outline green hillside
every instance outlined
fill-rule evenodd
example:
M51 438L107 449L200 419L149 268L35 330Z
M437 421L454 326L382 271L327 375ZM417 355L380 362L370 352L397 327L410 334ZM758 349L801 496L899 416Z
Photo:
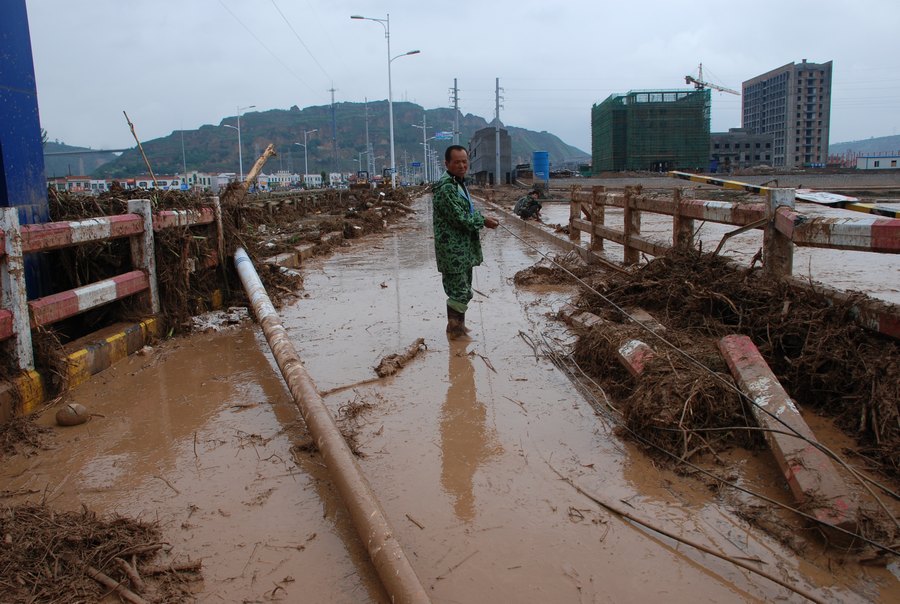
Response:
M318 129L308 137L309 172L334 171L356 171L359 154L365 152L365 104L348 102L335 105L336 132L332 130L331 105L247 113L241 117L241 135L243 146L243 169L246 174L268 143L274 143L279 156L268 160L266 172L282 169L303 172L303 148L293 143L303 142L303 131ZM237 132L223 125L236 125L236 117L227 117L217 125L205 125L196 130L184 130L184 158L182 154L182 132L177 131L166 137L141 142L156 174L181 173L183 162L188 169L210 172L238 172ZM514 163L529 163L532 151L548 151L554 164L570 161L586 161L590 156L547 132L536 132L509 126ZM395 149L398 166L407 161L422 161L422 130L413 126L422 124L423 108L415 103L394 102ZM385 156L375 165L388 166L390 157L388 107L386 100L368 103L369 137L375 156ZM93 174L103 177L136 175L147 171L136 148L123 153L119 158L98 168ZM453 110L449 108L427 109L428 132L431 137L435 131L453 131ZM474 132L489 125L484 118L470 114L460 117L461 144L465 145ZM441 154L452 141L431 141ZM333 134L337 142L335 153Z

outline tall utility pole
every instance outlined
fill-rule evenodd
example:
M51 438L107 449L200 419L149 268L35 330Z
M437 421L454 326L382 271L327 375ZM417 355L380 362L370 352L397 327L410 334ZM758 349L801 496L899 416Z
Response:
M367 96L365 99L365 140L367 160L366 169L370 179L374 177L374 168L373 151L370 143L369 132L368 107Z
M336 123L335 106L334 94L335 90L332 83L332 88L328 90L331 94L331 106L332 128L332 172L339 172L337 161Z
M501 127L500 116L500 93L499 78L496 78L495 109L495 156L496 162L494 184L498 186L502 184L501 161L500 138L500 131Z
M459 101L457 81L455 77L453 87L451 90L452 94L451 100L452 99L454 114L453 143L455 145L459 145L460 130L459 123Z
M421 126L414 124L412 126L417 128L421 128L423 133L423 160L424 182L429 182L428 176L429 174L428 168L429 160L428 156L427 133L427 122L426 124L427 115L423 110L423 122Z

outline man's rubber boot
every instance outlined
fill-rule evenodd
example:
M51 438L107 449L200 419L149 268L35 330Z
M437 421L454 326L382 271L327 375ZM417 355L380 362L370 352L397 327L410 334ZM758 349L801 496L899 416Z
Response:
M468 339L467 332L464 323L464 314L454 310L448 306L447 309L448 322L446 331L450 339L456 340L465 338Z

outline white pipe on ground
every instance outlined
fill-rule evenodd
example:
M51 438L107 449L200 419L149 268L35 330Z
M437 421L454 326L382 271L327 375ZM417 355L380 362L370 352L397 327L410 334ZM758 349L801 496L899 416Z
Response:
M431 601L395 537L394 532L354 456L341 434L309 374L305 369L282 324L249 257L243 248L238 248L234 255L236 269L279 368L344 502L360 537L392 602L424 604Z

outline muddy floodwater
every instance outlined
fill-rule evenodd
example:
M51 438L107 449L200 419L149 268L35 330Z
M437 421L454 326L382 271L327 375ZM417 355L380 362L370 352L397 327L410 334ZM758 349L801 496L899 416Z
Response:
M340 425L355 435L360 464L420 580L434 602L684 602L806 601L787 589L610 514L559 477L564 475L585 491L724 554L757 563L761 569L831 602L900 601L897 567L840 565L822 551L801 558L736 516L724 498L651 462L643 453L617 437L561 372L531 345L543 338L562 346L572 337L549 317L572 295L572 288L516 289L511 277L555 248L515 226L483 234L485 265L474 270L476 295L466 319L475 338L469 343L447 342L445 302L433 257L428 197L416 201L417 214L384 234L360 240L306 267L304 296L280 311L285 327L320 392L340 389L324 398L337 418L349 408L365 407ZM203 580L192 586L198 602L387 602L385 595L318 454L309 450L307 434L258 326L249 322L237 327L164 342L145 355L135 355L73 390L66 400L83 404L97 415L85 425L56 430L52 450L6 460L0 474L9 502L42 497L59 509L89 508L160 521L172 556L203 560ZM768 487L770 496L788 498L772 458L765 452L732 459L736 472ZM400 352L421 336L428 347L395 376L372 383L374 368L385 354ZM900 279L891 278L888 299ZM52 411L39 420L50 426Z

